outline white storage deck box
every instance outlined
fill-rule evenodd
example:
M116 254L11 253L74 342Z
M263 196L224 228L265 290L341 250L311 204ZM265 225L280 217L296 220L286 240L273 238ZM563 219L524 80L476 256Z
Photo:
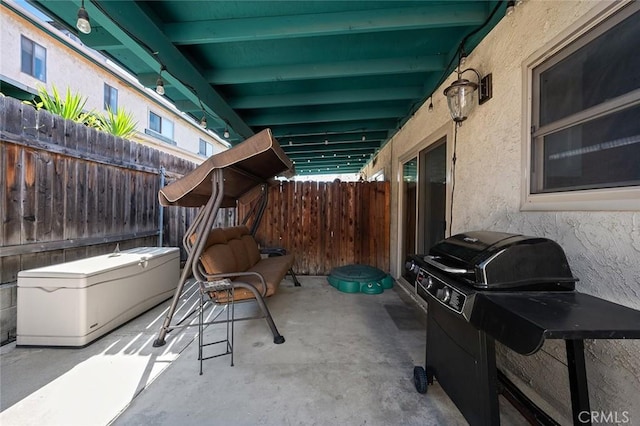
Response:
M142 247L110 254L19 272L17 287L17 345L58 346L83 346L172 296L179 281L179 248Z

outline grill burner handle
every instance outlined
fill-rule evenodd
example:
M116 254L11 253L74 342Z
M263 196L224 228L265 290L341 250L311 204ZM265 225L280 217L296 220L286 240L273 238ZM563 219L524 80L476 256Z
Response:
M445 272L453 274L466 274L474 272L466 269L450 267L439 262L434 259L437 257L428 255L424 257L424 261L430 265L439 269Z

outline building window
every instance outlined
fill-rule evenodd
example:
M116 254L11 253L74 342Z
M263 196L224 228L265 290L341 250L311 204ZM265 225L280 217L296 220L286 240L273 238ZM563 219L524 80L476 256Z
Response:
M199 143L199 155L206 157L213 155L213 144L210 143L200 138Z
M145 133L149 134L164 141L168 143L175 144L174 137L174 123L171 121L157 114L150 112L149 115L149 128L145 129Z
M152 112L150 112L149 119L149 128L154 131L161 134L162 126L162 118L158 115Z
M532 68L532 128L530 158L529 194L567 193L636 187L640 184L640 168L637 163L640 156L640 86L640 57L637 53L637 42L640 38L640 9L637 4L632 4L608 18L563 48Z
M115 88L105 83L104 86L104 110L110 109L114 114L117 110L118 104L118 90Z
M46 49L42 46L23 36L21 36L21 71L44 82L46 81Z

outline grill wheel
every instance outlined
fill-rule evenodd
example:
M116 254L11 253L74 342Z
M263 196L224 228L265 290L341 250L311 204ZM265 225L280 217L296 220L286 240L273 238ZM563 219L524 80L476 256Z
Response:
M427 389L428 383L426 370L420 366L415 366L413 374L414 380L414 384L418 393L424 394L427 393Z

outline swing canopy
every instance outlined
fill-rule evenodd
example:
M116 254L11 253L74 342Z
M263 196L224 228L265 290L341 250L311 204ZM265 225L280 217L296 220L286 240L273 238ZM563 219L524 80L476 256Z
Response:
M294 165L286 155L273 136L270 129L265 129L235 146L227 150L211 156L191 172L178 180L166 186L159 191L159 201L162 206L200 207L206 204L212 196L212 188L211 179L215 170L222 169L224 180L224 194L221 207L236 207L236 201L255 187L266 182L276 176L292 177L295 173Z

